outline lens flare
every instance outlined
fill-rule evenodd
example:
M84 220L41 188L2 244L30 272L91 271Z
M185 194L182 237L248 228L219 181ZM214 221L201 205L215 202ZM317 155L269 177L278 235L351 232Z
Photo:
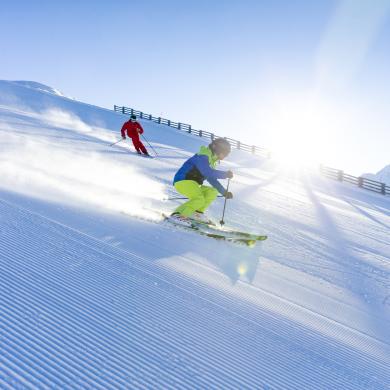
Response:
M237 267L237 271L240 276L241 274L241 276L246 274L247 270L247 265L244 263L239 263Z

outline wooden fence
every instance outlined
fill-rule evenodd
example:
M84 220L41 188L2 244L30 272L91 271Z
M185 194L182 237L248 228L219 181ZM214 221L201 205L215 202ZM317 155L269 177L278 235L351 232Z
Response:
M356 185L361 188L386 195L390 195L390 187L383 183L362 177L356 177L345 173L344 171L327 167L321 165L320 170L323 175L329 178L350 183ZM174 128L200 137L204 137L212 140L220 137L208 131L194 129L191 125L172 121L168 119L153 116L134 109L122 106L118 106L114 105L114 111L127 115L133 115L133 114L142 119L150 120L160 124L166 125ZM234 139L226 137L222 137L229 141L229 142L234 148L265 157L270 159L271 155L270 150L256 146L246 144Z
M356 185L361 188L386 195L390 195L390 186L383 183L362 177L356 177L345 173L344 171L332 168L326 167L321 164L320 170L323 175L327 177L335 180L342 181Z
M142 119L150 120L160 124L163 124L186 132L200 137L204 137L212 140L215 138L225 138L231 145L234 148L248 152L268 158L270 158L270 153L267 149L252 145L246 144L234 139L226 137L222 137L218 136L213 133L204 130L200 130L194 129L191 125L179 122L175 122L168 119L153 116L134 109L122 106L118 106L114 105L114 111L127 115L133 115L133 114Z

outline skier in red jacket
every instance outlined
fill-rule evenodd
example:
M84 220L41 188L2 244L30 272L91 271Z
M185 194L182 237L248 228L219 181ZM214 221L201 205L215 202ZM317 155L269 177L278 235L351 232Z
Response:
M141 152L145 155L149 156L149 154L142 142L141 142L139 138L139 134L142 134L144 131L140 123L136 121L136 117L135 115L131 115L130 120L124 123L121 130L121 134L123 139L126 139L126 133L127 131L127 136L132 139L133 144L138 154L141 154Z

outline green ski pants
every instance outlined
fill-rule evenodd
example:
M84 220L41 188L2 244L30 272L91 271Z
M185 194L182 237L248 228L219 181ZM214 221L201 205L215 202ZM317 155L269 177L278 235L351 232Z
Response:
M219 192L214 188L209 186L200 185L196 182L192 180L183 180L175 183L174 185L177 191L181 194L189 198L189 200L175 209L174 213L175 212L179 213L184 216L189 217L196 211L204 212L216 198Z

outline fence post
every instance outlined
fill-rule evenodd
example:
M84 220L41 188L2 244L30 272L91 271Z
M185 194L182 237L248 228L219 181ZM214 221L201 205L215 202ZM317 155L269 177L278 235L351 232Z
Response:
M338 170L337 175L337 180L339 181L343 181L343 172L342 170Z
M215 136L214 133L211 133L211 140L213 141Z
M161 124L161 117L158 118L158 123Z
M172 125L171 124L171 121L169 119L168 121L168 126Z
M241 148L241 144L240 141L237 141L237 149L240 149Z
M140 118L143 119L143 112L140 112Z
M255 147L253 144L252 149L252 154L255 154Z
M202 130L199 130L199 137L202 137Z
M386 195L386 185L385 183L381 183L381 193L384 195Z
M178 123L178 129L181 130L181 123Z
M122 106L122 113L125 114L125 108L126 107Z
M131 107L130 111L130 115L133 115L133 109Z
M191 125L189 125L188 132L188 133L192 133L191 132L192 128L191 130Z
M149 114L149 120L152 120L152 116L153 115Z
M364 179L363 177L359 177L358 180L358 187L363 187L363 183Z

